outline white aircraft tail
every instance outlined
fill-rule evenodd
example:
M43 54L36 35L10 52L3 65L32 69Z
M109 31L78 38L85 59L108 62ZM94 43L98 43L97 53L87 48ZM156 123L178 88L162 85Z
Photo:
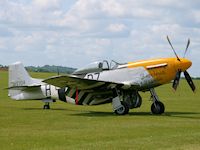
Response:
M24 86L30 85L32 84L32 80L28 73L25 69L22 63L21 62L17 62L9 66L9 87L13 87Z
M9 68L9 78L8 85L9 93L8 93L10 97L14 98L14 97L22 92L20 91L24 89L22 88L34 86L36 85L39 85L40 81L40 80L32 78L30 76L26 70L21 62L17 62L15 63L10 65Z

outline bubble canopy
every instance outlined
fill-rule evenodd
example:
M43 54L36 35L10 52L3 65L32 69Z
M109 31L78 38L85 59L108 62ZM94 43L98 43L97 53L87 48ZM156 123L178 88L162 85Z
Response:
M107 70L116 69L118 66L120 64L112 60L110 63L110 65L107 60L102 60L104 61L99 61L93 62L87 65L86 66L76 70L73 74L76 75L81 74L85 74L95 72L99 72Z

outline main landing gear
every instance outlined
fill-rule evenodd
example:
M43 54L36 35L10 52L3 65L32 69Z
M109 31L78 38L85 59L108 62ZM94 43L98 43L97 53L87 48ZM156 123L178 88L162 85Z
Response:
M165 108L164 104L160 101L159 100L159 99L156 93L155 94L155 90L152 88L153 89L150 89L151 96L153 101L153 104L151 106L151 110L152 114L160 114L164 113L165 109Z
M121 100L121 98L122 98L118 92L120 92L116 89L113 89L113 95L114 99L113 97L112 102L114 112L118 115L124 115L129 113L129 109L140 107L141 103L141 102L140 102L138 106L132 107L130 107L128 102L126 101ZM165 109L165 108L164 104L160 101L154 89L152 89L154 88L150 89L151 97L153 102L151 106L151 110L152 114L160 114L164 113ZM141 101L141 97L139 95L140 101Z
M123 115L128 114L129 110L129 107L126 102L120 100L120 95L118 93L117 89L113 89L113 94L114 98L112 100L113 108L114 112L118 115Z
M115 111L116 114L119 115L124 115L129 113L129 108L127 104L125 103L127 102L121 101L121 106L117 109Z
M55 102L55 100L51 99L44 99L43 102L45 103L43 107L43 109L50 109L50 102Z

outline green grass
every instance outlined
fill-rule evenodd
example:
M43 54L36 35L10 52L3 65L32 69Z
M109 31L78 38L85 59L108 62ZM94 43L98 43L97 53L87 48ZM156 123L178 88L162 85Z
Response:
M129 115L121 116L116 116L112 111L112 105L110 104L86 107L87 106L77 106L64 103L58 101L55 103L51 104L51 110L42 110L43 104L41 101L14 101L7 97L7 90L0 90L0 150L51 150L74 149L142 149L153 149L192 150L200 149L200 93L197 88L197 92L193 94L184 80L182 80L176 93L172 91L171 84L162 86L156 89L157 93L162 101L165 103L166 113L160 116L155 115L151 115L150 110L151 103L149 100L150 95L149 92L141 93L143 100L143 105L138 109L131 110ZM7 87L7 72L1 70L0 75L0 89ZM40 73L32 73L32 77L45 78L56 74ZM194 80L197 87L200 83L200 80Z

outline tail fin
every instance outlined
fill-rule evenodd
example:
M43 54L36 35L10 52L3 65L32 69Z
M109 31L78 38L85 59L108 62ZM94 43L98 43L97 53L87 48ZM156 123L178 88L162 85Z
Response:
M11 88L15 87L19 87L28 86L32 84L33 84L33 78L31 78L27 71L25 69L22 63L21 62L17 62L15 63L10 65L9 68L9 78L8 85L10 89L9 90L8 96L13 97L19 94L22 91L13 89Z
M32 79L28 73L25 69L22 63L21 62L17 62L15 63L10 65L9 68L9 87L25 86L30 85L33 83Z

